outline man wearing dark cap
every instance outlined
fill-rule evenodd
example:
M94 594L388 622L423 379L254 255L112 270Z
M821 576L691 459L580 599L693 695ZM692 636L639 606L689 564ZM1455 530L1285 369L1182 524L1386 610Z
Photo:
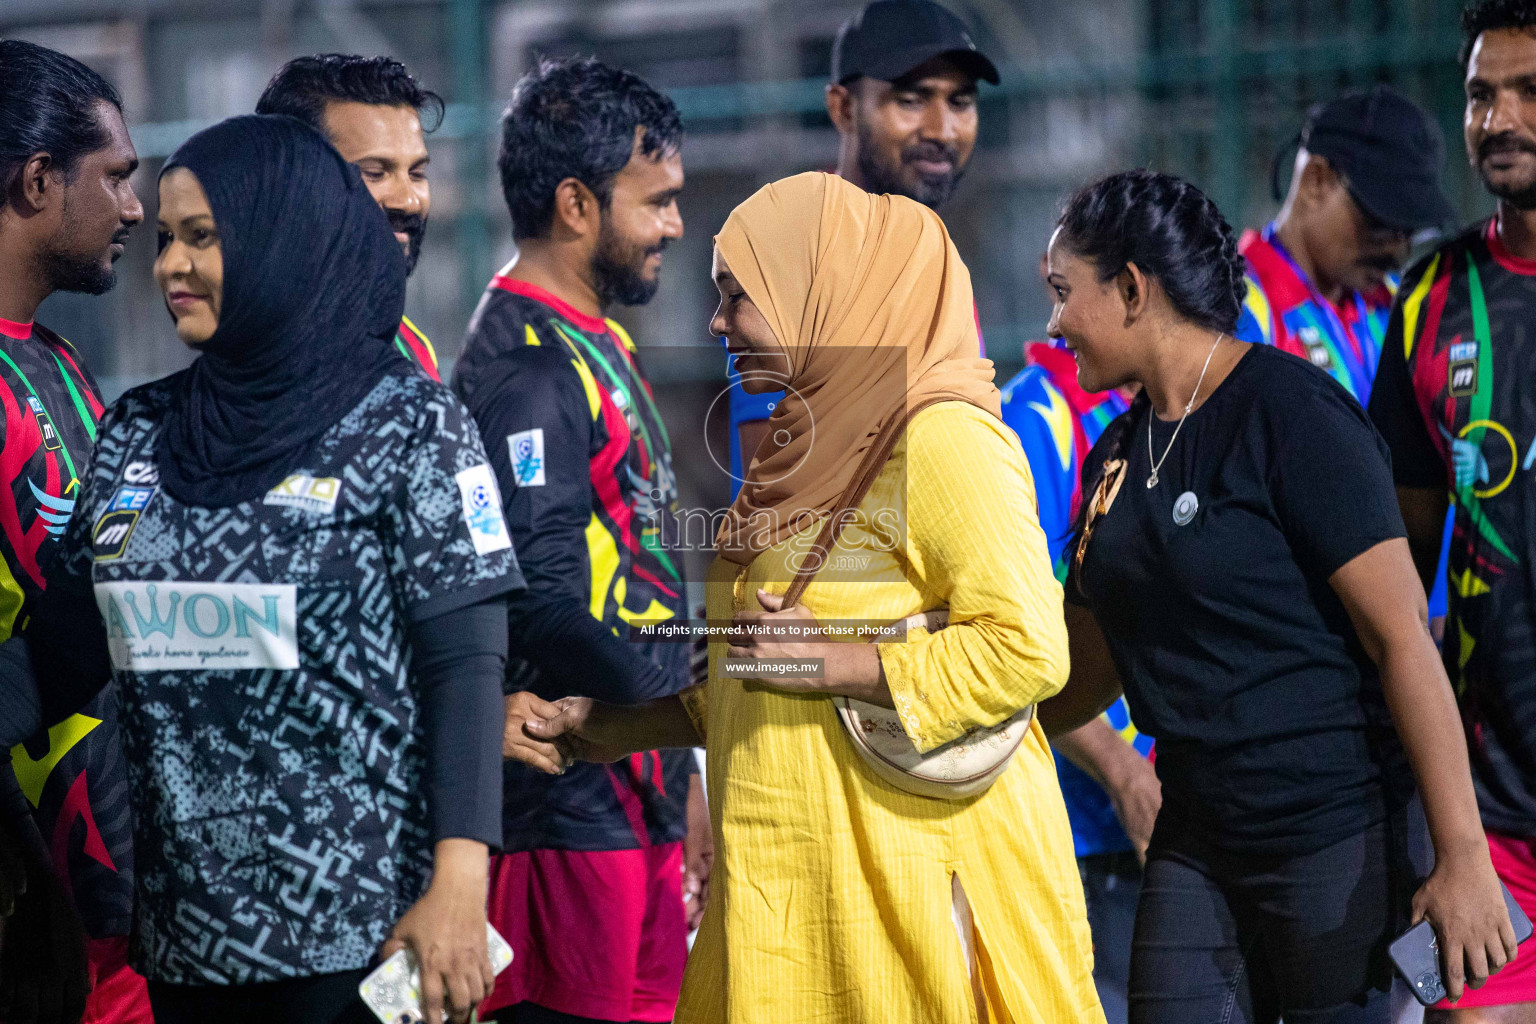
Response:
M827 111L841 138L837 174L870 192L901 194L936 209L953 194L974 150L977 134L977 82L999 83L998 73L992 62L976 48L963 23L946 8L926 0L875 0L842 26L833 46L831 80L826 91Z
M1395 274L1407 258L1414 233L1450 224L1455 214L1437 183L1443 148L1438 131L1427 114L1388 85L1350 93L1312 107L1301 132L1290 187L1278 216L1261 231L1245 231L1238 247L1248 262L1248 290L1238 336L1246 341L1268 343L1306 359L1328 372L1363 403L1369 399L1397 280Z
M1536 342L1536 161L1536 1L1479 0L1463 14L1464 138L1468 160L1498 204L1495 215L1470 227L1407 270L1393 310L1368 411L1389 446L1402 516L1421 576L1427 582L1435 571L1447 506L1455 518L1446 561L1450 587L1442 658L1459 700L1486 844L1464 852L1467 857L1488 857L1511 893L1529 916L1536 916L1536 598L1532 585L1536 555L1536 388L1531 385ZM1525 943L1506 967L1453 1005L1428 1011L1426 1022L1536 1024L1536 945ZM1458 956L1442 972L1460 976L1466 969Z
M977 82L999 83L997 67L977 48L963 22L948 9L930 0L874 0L846 21L836 36L826 97L827 112L841 139L835 173L871 193L903 195L936 210L953 194L975 149L978 129ZM730 397L731 474L738 487L782 392L749 395L740 388L733 370Z

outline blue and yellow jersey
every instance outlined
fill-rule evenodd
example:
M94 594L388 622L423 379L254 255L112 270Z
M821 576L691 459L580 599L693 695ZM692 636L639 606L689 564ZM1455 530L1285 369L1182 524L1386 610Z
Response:
M1040 518L1058 579L1066 579L1065 554L1078 508L1082 462L1106 426L1129 407L1117 392L1089 394L1077 386L1075 361L1068 351L1044 342L1025 345L1026 367L1002 388L1003 418L1019 437L1035 481ZM1058 774L1073 831L1077 857L1128 850L1132 847L1118 822L1107 794L1088 776L1058 754ZM1122 697L1105 712L1106 721L1144 756L1152 751L1152 739L1137 732Z
M1238 246L1247 263L1246 295L1236 337L1249 342L1267 344L1307 360L1327 372L1363 404L1368 402L1397 285L1397 277L1389 276L1384 286L1368 295L1352 293L1342 306L1336 306L1320 294L1275 236L1273 224L1261 232L1245 231Z

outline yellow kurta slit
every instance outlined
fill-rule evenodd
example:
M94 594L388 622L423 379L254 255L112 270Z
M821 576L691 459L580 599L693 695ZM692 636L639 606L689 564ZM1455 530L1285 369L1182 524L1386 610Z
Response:
M709 794L717 853L710 903L689 964L676 1019L681 1024L974 1024L977 1018L966 962L952 922L952 878L958 874L973 909L982 975L993 1021L1032 1024L1103 1024L1091 977L1092 951L1070 832L1049 746L1035 724L1008 770L987 792L968 800L936 800L899 792L868 771L844 737L830 698L788 694L716 676L724 644L714 644L709 684L688 703L707 736ZM937 606L950 608L950 628L882 646L882 661L913 742L929 748L1056 692L1065 681L1068 658L1060 595L1037 520L1032 480L1016 439L1000 422L970 404L944 403L918 414L861 508L865 519L845 532L829 565L808 589L803 603L821 620L890 621ZM716 560L706 587L709 618L718 621L747 606L759 585L779 594L787 589L789 557L810 542L805 532L763 553L747 568ZM894 553L869 546L880 509L905 537Z

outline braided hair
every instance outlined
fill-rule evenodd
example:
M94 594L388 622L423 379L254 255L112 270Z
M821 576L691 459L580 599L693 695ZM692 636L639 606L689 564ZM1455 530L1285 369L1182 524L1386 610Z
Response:
M1194 185L1172 175L1140 169L1110 175L1081 189L1069 199L1058 222L1060 244L1095 265L1100 281L1110 281L1131 263L1159 284L1179 317L1210 330L1231 334L1237 326L1246 289L1244 258L1238 253L1236 235L1214 203ZM1131 427L1151 404L1143 389L1128 411L1105 429L1106 454L1094 479L1084 487L1073 531L1071 573L1076 578L1096 517L1107 509L1118 481L1105 476L1124 460Z

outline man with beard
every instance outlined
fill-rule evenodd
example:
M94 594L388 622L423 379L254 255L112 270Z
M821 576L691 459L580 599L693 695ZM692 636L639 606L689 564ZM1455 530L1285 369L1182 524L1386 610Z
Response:
M91 69L63 54L22 41L0 40L0 424L0 640L21 629L47 582L44 572L77 500L103 408L97 387L72 345L33 320L38 306L56 290L100 295L115 285L115 263L144 212L129 180L138 163L115 89ZM80 1020L121 1023L150 1020L143 980L126 965L133 892L131 836L115 699L110 689L68 720L14 748L3 774L6 827L29 840L30 882L6 924L0 963L0 1018L10 1022Z
M953 195L975 150L978 130L978 82L999 83L997 67L977 48L960 18L932 0L874 0L843 24L834 40L830 81L826 89L826 109L840 139L836 174L871 193L903 195L936 210ZM780 390L749 395L731 369L730 408L731 475L738 484L767 429L767 419L782 397Z
M1238 245L1247 262L1247 294L1237 336L1242 340L1269 344L1308 360L1328 372L1364 404L1369 398L1397 280L1396 274L1408 256L1414 232L1445 226L1454 220L1454 211L1437 184L1444 145L1430 116L1393 88L1381 84L1368 91L1350 92L1311 108L1301 132L1290 187L1279 214L1261 231L1246 230Z
M1532 584L1536 561L1536 470L1536 392L1529 382L1536 346L1530 327L1536 316L1536 1L1481 0L1463 13L1464 133L1468 159L1498 203L1496 213L1423 258L1404 275L1391 317L1368 410L1390 447L1400 506L1418 567L1426 585L1434 574L1447 503L1454 513L1454 528L1448 554L1449 602L1443 651L1447 672L1458 693L1479 807L1494 868L1528 915L1536 915L1536 606ZM1514 961L1455 1005L1430 1011L1429 1021L1536 1023L1536 951L1527 943Z
M408 275L415 270L432 201L427 174L429 159L424 136L441 122L445 106L437 94L423 88L398 60L331 53L292 59L276 73L257 102L256 114L286 114L304 121L326 136L346 160L358 166L367 187L387 216L406 257ZM434 379L440 379L437 356L427 336L407 318L403 318L396 335L396 346ZM433 127L423 127L424 113Z
M614 304L643 305L657 290L663 249L684 232L676 201L683 185L682 126L672 103L637 77L591 59L543 60L517 84L504 117L498 166L520 257L493 278L473 318L453 382L481 430L502 489L504 510L529 587L510 613L515 686L551 699L576 693L628 705L672 694L688 685L688 647L631 640L632 623L685 617L683 580L661 543L662 522L676 507L670 445L630 337L605 311ZM671 1021L687 952L681 877L693 754L675 750L640 754L611 765L575 765L557 777L509 761L506 770L503 851L491 864L490 920L511 942L517 956L482 1009L513 1022ZM522 694L508 698L509 721L522 722Z

